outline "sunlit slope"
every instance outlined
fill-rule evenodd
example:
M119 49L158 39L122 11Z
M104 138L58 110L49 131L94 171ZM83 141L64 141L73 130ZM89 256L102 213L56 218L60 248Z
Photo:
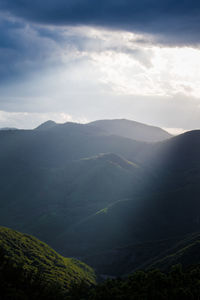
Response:
M199 214L200 208L199 196L200 194L200 188L199 184L200 178L200 166L199 162L200 144L200 135L199 131L194 131L155 145L154 150L146 156L145 164L154 176L143 174L143 185L147 179L149 185L144 186L140 185L140 192L132 198L122 199L110 206L106 206L96 214L77 227L73 235L75 245L85 245L87 240L88 249L93 249L93 253L89 252L90 256L99 250L104 252L131 243L143 243L147 241L155 241L163 239L176 238L183 235L200 230ZM79 252L82 248L82 255L87 255L87 248L79 247Z
M173 136L164 130L158 127L152 126L137 122L124 119L115 119L113 120L100 120L89 123L90 124L106 131L110 134L121 136L140 141L151 142L156 142L164 140L169 138Z
M136 239L136 234L141 232L141 228L133 228L137 216L134 214L133 207L137 210L139 199L135 200L127 199L123 199L109 205L103 209L100 210L86 219L72 227L68 230L63 238L70 240L70 248L68 245L68 252L71 247L71 253L75 253L77 255L87 255L102 251L129 243Z
M78 260L62 257L46 244L33 237L4 227L0 227L0 261L1 267L0 271L1 285L2 285L1 294L2 295L2 289L8 292L18 292L22 291L26 294L36 293L40 299L40 295L48 293L48 289L52 292L66 294L73 285L81 283L83 280L86 284L90 285L95 283L95 275L93 269Z

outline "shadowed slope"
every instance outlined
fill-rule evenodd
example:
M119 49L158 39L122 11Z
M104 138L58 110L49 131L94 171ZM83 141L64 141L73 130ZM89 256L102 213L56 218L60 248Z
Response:
M188 235L175 244L169 250L164 252L166 253L161 253L159 256L154 258L152 263L148 265L148 269L154 268L158 268L165 271L170 269L171 266L176 264L180 264L185 268L186 268L191 265L200 265L200 233L198 233L194 234Z
M41 168L25 165L18 168L12 164L9 169L0 169L3 174L0 184L0 191L1 199L7 199L0 202L0 213L1 225L7 226L33 234L60 250L71 248L71 244L65 242L63 235L72 228L98 211L119 200L133 195L138 193L138 188L142 183L142 178L145 171L139 166L115 154L103 154L89 158L66 163L63 168ZM72 256L76 253L70 251Z

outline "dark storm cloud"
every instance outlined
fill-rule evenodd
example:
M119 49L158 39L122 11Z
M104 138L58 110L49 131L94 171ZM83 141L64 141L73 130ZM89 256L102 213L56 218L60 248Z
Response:
M92 37L88 37L80 34L66 34L69 29L61 27L64 25L91 25L120 30L127 30L135 32L146 33L153 36L153 41L164 45L197 45L200 41L200 1L178 0L136 0L64 0L0 0L0 84L13 79L19 79L23 76L38 70L60 63L59 49L75 48L79 51L93 51L112 50L118 52L125 52L137 58L146 66L151 66L147 57L146 59L146 54L134 49L130 49L123 45L113 46L104 44L98 36L99 42ZM146 39L137 42L142 44ZM98 50L98 42L102 45Z
M0 84L1 86L12 81L21 80L34 73L63 64L62 58L64 53L80 51L87 54L94 51L99 52L109 50L116 52L122 52L132 56L147 68L151 66L151 53L142 49L143 44L147 43L156 43L173 46L180 45L197 45L200 41L200 37L199 33L200 29L200 2L196 1L182 0L173 1L169 0L97 0L37 0L33 1L27 0L0 0ZM137 42L141 47L134 46L134 40L132 45L123 44L120 40L113 44L105 40L99 36L90 36L84 31L76 32L63 25L90 25L99 26L111 29L122 30L129 30L133 32L147 33L151 35L150 40L143 35Z
M26 79L28 75L38 71L40 71L62 64L61 54L65 46L65 52L76 45L76 47L81 49L84 42L84 38L79 39L72 35L70 37L66 37L63 28L58 28L45 26L41 26L37 24L33 24L15 17L11 16L0 14L0 85L4 85L7 81L9 84L12 80L16 81L17 80L21 81L25 77Z
M160 41L164 43L174 44L178 43L183 44L194 44L199 43L200 39L199 33L200 27L200 2L196 0L101 0L97 1L91 0L34 0L0 0L0 8L22 18L27 20L41 23L62 25L94 25L107 27L117 29L122 29L153 34L157 35Z
M150 64L149 59L142 49L134 49L134 47L130 49L125 45L123 45L105 41L100 36L96 37L87 34L84 29L79 31L74 31L70 28L59 26L53 26L29 22L10 15L0 13L0 86L13 81L20 81L35 72L42 71L48 68L63 66L63 54L64 52L66 57L69 53L78 52L88 54L92 52L98 52L110 50L117 52L122 52L133 56L144 65L148 67ZM73 58L70 58L69 64L74 63ZM65 62L65 66L67 66L66 61Z
M31 68L32 72L40 66L40 68L46 64L46 56L50 50L50 49L54 48L54 44L49 42L49 38L41 38L40 34L32 27L21 21L17 21L13 19L4 17L1 14L0 23L0 84L13 79L19 76L27 74Z

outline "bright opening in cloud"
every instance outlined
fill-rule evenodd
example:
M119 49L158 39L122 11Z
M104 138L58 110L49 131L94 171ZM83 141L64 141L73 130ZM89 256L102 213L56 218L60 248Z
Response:
M0 58L2 77L8 80L0 82L0 110L6 112L21 113L22 123L21 127L32 127L32 123L23 117L23 113L33 114L30 120L35 117L34 125L40 119L37 114L48 114L48 119L52 113L69 115L74 120L91 120L103 118L127 118L168 128L179 128L188 129L200 127L200 51L198 47L192 46L185 47L175 45L174 47L158 42L153 35L86 26L58 26L35 24L27 24L17 19L8 19L4 16L1 26L4 33L1 38L6 48L7 54L6 59L4 48L0 49ZM31 42L31 47L27 47Z

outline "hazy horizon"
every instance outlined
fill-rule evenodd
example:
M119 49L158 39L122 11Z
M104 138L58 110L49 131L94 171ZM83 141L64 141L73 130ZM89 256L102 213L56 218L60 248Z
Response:
M52 121L56 123L57 124L76 123L79 124L88 124L94 121L99 121L99 119L90 121L86 120L81 121L71 120L70 119L66 121L61 122L51 119L44 119L44 121L40 122L35 125L31 127L26 126L24 127L14 127L10 126L0 127L0 129L10 129L27 130L31 130L35 129L39 126L47 122ZM150 126L157 127L162 129L173 135L178 135L188 131L191 131L189 130L184 130L180 128L170 128L160 127L155 124L147 124L139 121L127 119L125 118L118 118L116 119L100 119L103 120L124 120L131 121L143 124ZM197 130L200 128L193 128L195 129L190 129L193 130Z

